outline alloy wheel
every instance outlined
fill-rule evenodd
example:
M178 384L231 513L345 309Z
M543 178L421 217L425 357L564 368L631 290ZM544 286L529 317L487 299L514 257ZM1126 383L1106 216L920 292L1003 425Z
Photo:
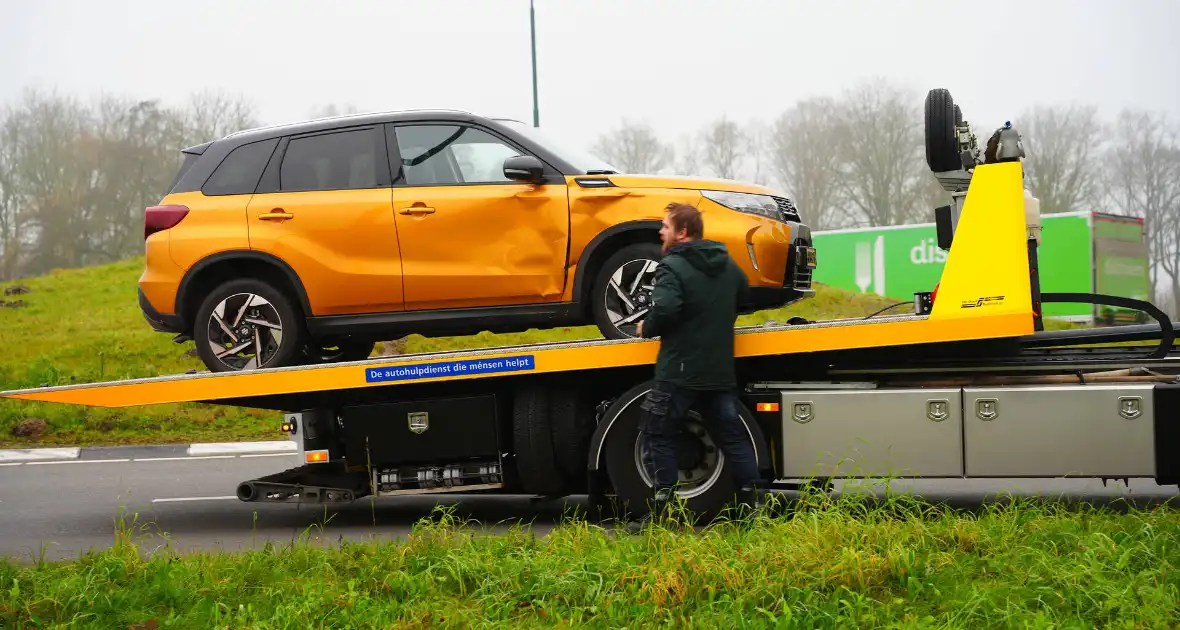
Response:
M617 268L612 275L605 290L605 299L606 313L611 325L621 333L629 337L636 337L636 326L649 312L651 305L654 275L658 262L650 259L636 259L627 262Z
M207 323L209 344L215 359L231 370L253 370L267 365L279 351L283 338L283 323L277 309L268 300L254 293L238 293L223 299L213 310Z

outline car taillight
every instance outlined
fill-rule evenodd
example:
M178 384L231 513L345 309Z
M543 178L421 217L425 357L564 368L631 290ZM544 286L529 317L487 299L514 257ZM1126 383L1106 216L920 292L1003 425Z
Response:
M189 211L185 205L163 205L146 208L144 218L144 236L145 240L154 233L172 228L185 218Z

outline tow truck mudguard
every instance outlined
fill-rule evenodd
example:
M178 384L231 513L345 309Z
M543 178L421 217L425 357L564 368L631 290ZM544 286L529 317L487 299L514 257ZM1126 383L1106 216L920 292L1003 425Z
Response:
M1152 407L1153 411L1155 482L1161 485L1180 485L1180 384L1156 384L1153 390Z

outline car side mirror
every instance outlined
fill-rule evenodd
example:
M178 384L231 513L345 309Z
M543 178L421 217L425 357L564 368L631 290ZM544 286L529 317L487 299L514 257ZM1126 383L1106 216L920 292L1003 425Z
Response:
M503 169L503 173L507 178L512 180L533 183L539 183L542 178L544 169L543 165L539 159L530 155L518 155L505 159Z

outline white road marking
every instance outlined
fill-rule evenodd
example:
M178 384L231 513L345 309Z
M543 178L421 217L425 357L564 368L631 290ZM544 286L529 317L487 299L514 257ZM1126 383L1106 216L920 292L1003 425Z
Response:
M128 462L132 460L124 458L122 459L83 460L40 461L35 461L23 462L27 465L49 465L72 464L106 463Z
M189 456L167 457L145 458L136 458L131 460L137 462L168 461L185 461L234 458L236 456L230 455L217 455L213 456Z
M193 461L226 459L292 456L294 453L250 453L239 455L215 455L135 458L80 460L23 461L11 462L0 462L0 467L11 466L61 464L105 463L120 462L154 462L177 461Z
M229 495L231 496L219 496L197 497L162 498L157 498L152 500L152 503L187 502L196 501L221 500L228 500L232 499L237 500L237 496Z

